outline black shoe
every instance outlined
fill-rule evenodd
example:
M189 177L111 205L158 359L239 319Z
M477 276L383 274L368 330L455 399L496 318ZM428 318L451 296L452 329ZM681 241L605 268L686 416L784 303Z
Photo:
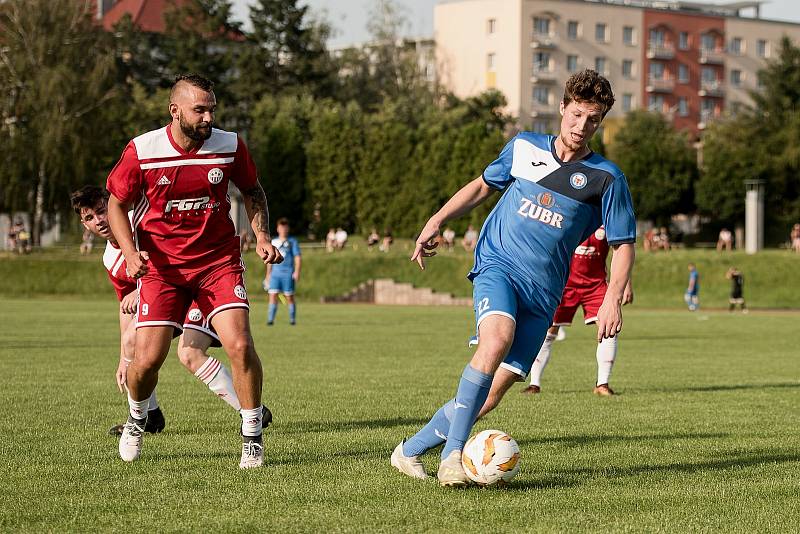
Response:
M267 326L273 326L273 322L271 321L267 321Z
M147 433L158 433L162 432L165 426L165 419L163 414L159 407L155 409L148 411L148 416L146 424L144 430Z

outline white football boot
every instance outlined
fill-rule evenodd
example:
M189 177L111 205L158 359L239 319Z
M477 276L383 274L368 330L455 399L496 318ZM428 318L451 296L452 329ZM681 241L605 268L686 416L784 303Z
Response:
M239 466L242 469L258 468L263 466L264 460L264 449L263 444L255 441L245 441L242 445L242 451Z
M419 479L425 479L428 477L423 465L418 456L405 456L403 452L403 442L401 442L394 450L391 456L391 465L407 476Z
M462 463L462 452L454 449L440 464L438 471L437 477L441 486L446 487L464 487L472 483L464 469Z
M124 424L122 434L119 443L119 453L122 460L126 462L131 462L139 458L142 447L145 422L140 425L130 419Z

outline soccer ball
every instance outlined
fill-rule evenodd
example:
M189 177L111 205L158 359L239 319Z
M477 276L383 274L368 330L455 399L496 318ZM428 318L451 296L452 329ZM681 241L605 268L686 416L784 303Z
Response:
M516 441L507 434L498 430L486 430L477 434L468 440L462 453L462 464L468 477L477 484L483 486L501 485L510 481L518 472L520 468L520 450Z

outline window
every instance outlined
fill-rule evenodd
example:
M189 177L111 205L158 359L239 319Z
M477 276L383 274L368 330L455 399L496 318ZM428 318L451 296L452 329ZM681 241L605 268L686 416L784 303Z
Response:
M656 112L663 112L664 106L664 95L649 95L648 100L648 110Z
M635 40L634 27L628 26L623 26L623 44L628 45L635 45Z
M548 121L539 119L533 121L532 128L533 131L539 133L547 133L550 129Z
M649 78L654 79L660 80L664 79L665 68L663 63L655 62L651 62L649 66Z
M550 19L546 18L536 17L534 19L534 33L541 35L550 35Z
M702 99L701 102L701 114L704 116L713 116L715 109L715 104L713 100L709 99Z
M734 69L735 70L731 70L730 79L731 85L738 87L742 85L742 71Z
M633 108L633 95L629 93L622 94L622 108L624 112L630 112Z
M679 83L689 83L690 80L689 69L687 65L680 63L678 66L678 79Z
M551 57L549 52L536 52L533 57L533 67L534 73L539 72L550 72L550 59Z
M761 58L765 58L769 57L769 53L768 42L762 39L756 40L756 52L757 56Z
M579 37L579 23L576 21L568 21L567 26L567 35L569 39L573 40L577 40Z
M533 97L534 103L541 105L546 105L550 104L550 91L549 87L543 86L533 86Z
M624 59L622 63L622 76L629 79L633 77L633 61L628 59Z
M677 114L681 117L685 117L689 115L689 110L688 101L686 97L679 97L677 107Z
M598 23L595 27L595 38L597 42L608 42L607 29L607 25L603 23Z
M568 55L567 58L567 68L568 72L576 72L578 69L578 56L576 55Z
M487 19L487 33L490 34L494 34L496 31L496 19Z
M703 67L701 71L701 81L706 84L715 82L717 79L716 69L712 67Z
M494 53L490 53L488 54L487 55L487 70L492 71L494 71L495 67L496 59L496 54Z
M731 40L730 45L730 53L736 55L741 55L744 50L744 46L742 38L736 37Z
M701 49L707 51L716 51L716 37L712 34L702 34L700 44Z
M665 31L658 29L651 29L649 33L649 45L656 47L664 47L666 39L665 38Z
M679 49L684 50L688 50L689 48L689 36L688 32L680 32L679 35L678 45Z
M607 59L604 57L596 57L595 62L595 70L599 73L605 75L606 73L606 69Z

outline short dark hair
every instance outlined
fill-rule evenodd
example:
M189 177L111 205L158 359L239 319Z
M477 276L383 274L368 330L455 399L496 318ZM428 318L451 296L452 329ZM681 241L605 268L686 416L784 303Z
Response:
M276 225L279 226L284 225L289 226L289 222L288 218L284 217L280 217L276 222Z
M193 73L187 73L185 74L180 74L175 77L175 81L172 87L170 95L171 100L175 90L175 89L180 82L184 82L199 88L204 91L209 92L213 92L214 83L210 80L200 75Z
M610 82L596 71L591 69L586 69L572 75L566 82L563 100L564 106L568 105L571 101L584 102L598 104L604 107L603 117L610 111L615 101L615 99Z
M71 205L75 213L79 215L82 208L94 208L108 200L109 194L107 190L95 185L86 185L75 191L70 196Z

